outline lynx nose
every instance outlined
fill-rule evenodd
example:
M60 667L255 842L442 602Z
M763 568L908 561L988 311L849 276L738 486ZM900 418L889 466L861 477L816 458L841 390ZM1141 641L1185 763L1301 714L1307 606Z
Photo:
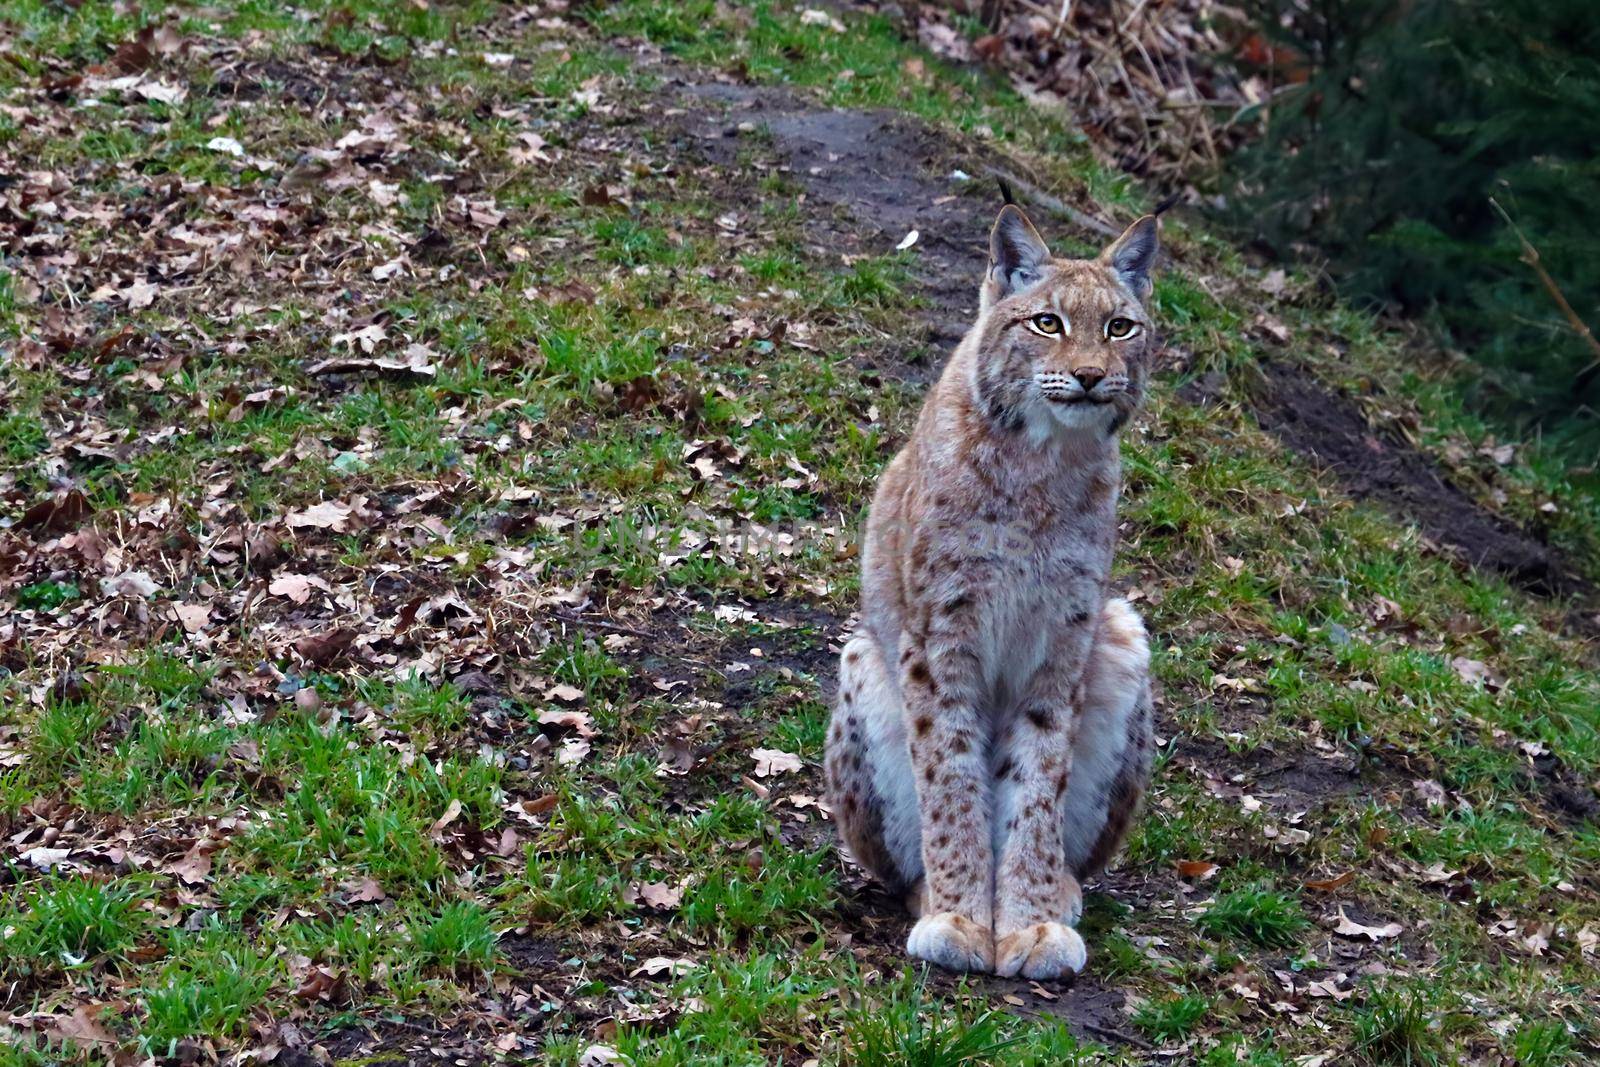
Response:
M1084 367L1073 370L1073 376L1082 386L1086 393L1090 391L1106 377L1106 373L1102 368L1094 367Z

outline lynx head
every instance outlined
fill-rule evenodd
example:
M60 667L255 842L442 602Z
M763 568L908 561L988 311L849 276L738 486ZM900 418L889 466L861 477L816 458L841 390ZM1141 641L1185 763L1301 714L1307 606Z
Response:
M1111 436L1130 418L1142 400L1152 343L1147 302L1152 289L1150 275L1158 249L1158 221L1152 214L1139 219L1094 260L1055 259L1021 208L1009 203L1002 208L991 232L989 269L980 293L979 340L973 383L982 410L1006 430L1028 429L1040 437L1077 431Z

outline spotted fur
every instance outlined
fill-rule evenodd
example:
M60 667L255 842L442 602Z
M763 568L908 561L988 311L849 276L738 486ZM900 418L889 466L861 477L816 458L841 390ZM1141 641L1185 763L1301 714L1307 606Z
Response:
M1049 979L1082 969L1086 949L1073 927L1081 911L1081 880L1104 866L1121 842L1148 777L1152 748L1147 638L1129 604L1107 596L1121 468L1116 435L1141 401L1149 363L1148 278L1156 248L1156 220L1146 216L1094 261L1054 259L1020 209L1008 204L996 220L978 318L930 393L911 439L882 476L868 522L863 550L862 627L842 653L839 692L827 741L826 765L831 804L843 839L857 859L887 884L909 892L919 917L907 942L910 955L952 968Z

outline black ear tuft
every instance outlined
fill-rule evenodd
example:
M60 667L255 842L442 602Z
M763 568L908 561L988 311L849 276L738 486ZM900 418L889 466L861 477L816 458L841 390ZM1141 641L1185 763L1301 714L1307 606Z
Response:
M1008 180L997 175L996 178L1002 197L1003 205L1015 205L1018 203L1015 197L1011 186Z
M1142 300L1151 290L1150 276L1159 250L1158 221L1156 215L1146 215L1130 225L1118 239L1102 253L1100 259L1112 268L1127 286Z
M1038 281L1050 256L1049 250L1035 228L1020 208L1013 203L1007 203L1001 210L993 226L990 243L990 278L998 290L994 298L1001 299Z

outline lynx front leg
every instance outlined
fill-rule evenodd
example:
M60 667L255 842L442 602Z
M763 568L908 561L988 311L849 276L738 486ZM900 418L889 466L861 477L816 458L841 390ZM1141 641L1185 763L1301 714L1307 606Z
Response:
M953 970L986 971L993 967L992 897L992 831L990 826L985 728L977 702L977 658L971 647L935 636L920 642L908 636L903 642L901 672L911 756L918 796L926 887L923 910L908 939L907 953Z
M1008 977L1019 975L1033 979L1057 978L1083 969L1087 953L1081 937L1073 928L1082 909L1081 887L1067 863L1063 832L1062 808L1072 769L1072 743L1078 720L1072 695L1079 678L1065 654L1036 674L1012 724L996 775L1000 793L997 834L1001 839L995 882L996 974Z
M1082 908L1080 878L1101 870L1125 835L1149 774L1151 754L1151 705L1146 634L1137 615L1125 600L1114 598L1105 603L1072 709L1070 751L1061 763L1068 785L1062 795L1055 763L1062 755L1044 724L1056 721L1049 708L1067 709L1067 698L1048 698L1049 687L1063 684L1062 678L1042 678L998 755L996 769L995 829L1002 872L997 879L997 971L1039 978L1081 969L1086 953L1073 927ZM1033 817L1052 811L1062 834L1060 851L1046 833L1027 842L1017 835L1038 833ZM1057 868L1053 856L1065 861Z

